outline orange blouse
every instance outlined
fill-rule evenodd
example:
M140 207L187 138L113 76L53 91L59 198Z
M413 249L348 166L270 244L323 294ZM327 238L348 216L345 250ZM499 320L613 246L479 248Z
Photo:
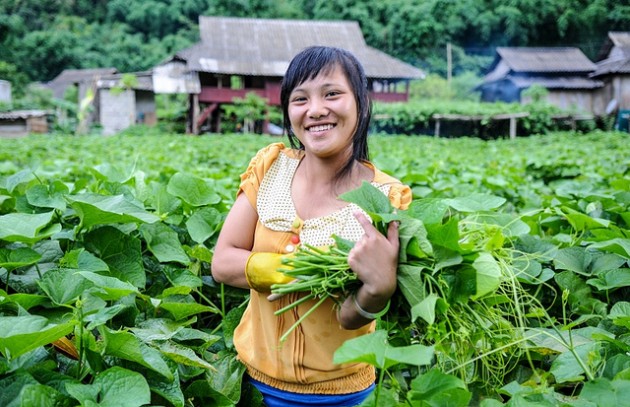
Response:
M334 353L345 341L375 331L375 322L354 330L344 330L337 321L335 303L330 299L325 302L303 321L282 344L280 338L288 328L315 304L316 300L308 301L278 316L274 315L275 311L290 304L302 295L298 293L287 295L273 302L266 300L269 294L250 290L250 300L234 336L234 342L239 358L246 366L249 375L254 379L279 389L298 393L341 394L364 390L375 381L375 372L373 367L364 363L334 364L332 360ZM239 193L244 193L259 215L252 251L284 253L294 250L291 236L298 232L301 241L316 246L333 244L332 233L355 242L361 237L363 230L352 214L360 209L354 203L321 218L302 220L297 217L290 194L290 187L294 172L303 156L303 151L288 148L282 143L274 143L260 150L242 175ZM367 164L374 172L373 184L387 195L394 207L406 209L411 201L411 189L394 178Z

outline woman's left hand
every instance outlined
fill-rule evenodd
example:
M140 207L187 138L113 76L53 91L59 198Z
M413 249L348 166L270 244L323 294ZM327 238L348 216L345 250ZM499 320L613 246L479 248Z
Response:
M389 224L387 237L380 233L363 213L357 212L355 216L365 231L364 235L355 245L348 255L348 263L350 267L357 275L359 279L363 282L358 299L364 298L361 304L369 305L374 303L383 304L395 293L397 283L396 276L399 252L399 242L398 223L393 221Z

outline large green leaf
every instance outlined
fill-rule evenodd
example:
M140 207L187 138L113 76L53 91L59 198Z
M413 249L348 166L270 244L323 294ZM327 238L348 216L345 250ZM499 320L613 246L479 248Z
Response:
M34 315L26 315L24 316L8 316L0 317L0 352L9 359L14 358L39 347L49 344L62 337L72 332L77 322L73 321L58 324L50 323L48 319L42 316Z
M123 281L115 277L104 276L96 273L84 271L78 271L79 276L90 281L93 285L101 290L97 295L106 300L118 300L130 294L141 294L136 287L128 282Z
M422 406L441 407L463 407L468 406L473 394L468 390L464 381L455 376L446 374L436 369L432 369L427 372L416 377L411 384L410 399L416 402L420 402Z
M150 388L145 378L139 373L118 366L114 366L96 376L92 384L85 384L69 383L65 385L68 393L81 402L81 406L116 407L138 407L149 404L151 401Z
M158 345L162 354L175 362L179 364L211 370L212 372L216 372L217 370L213 365L199 357L191 348L177 344L171 341L167 341Z
M582 344L575 347L575 352L566 351L557 356L552 363L550 371L554 376L556 381L560 383L580 381L584 380L585 374L582 365L583 364L591 369L597 369L602 361L601 346L594 342ZM583 362L581 364L578 360L577 357Z
M63 212L66 208L66 203L64 196L69 193L68 187L60 181L55 181L48 185L43 185L41 184L33 186L26 191L26 197L29 204L37 207L57 209Z
M354 203L370 215L383 214L392 214L393 208L387 196L377 188L368 182L364 181L360 187L345 193L339 196L340 199L349 202Z
M33 243L51 236L61 230L61 225L55 223L50 225L55 211L36 214L24 213L11 213L0 216L0 240L5 240L11 242L16 242Z
M116 228L109 226L105 226L94 230L84 235L85 244L87 249L108 265L111 275L116 277L121 280L129 282L137 287L142 288L146 285L146 274L143 263L142 254L142 243L140 239L126 234Z
M97 225L124 223L152 223L160 220L158 216L148 212L142 207L137 204L126 199L124 195L116 195L110 196L91 193L87 193L79 195L66 196L70 203L77 213L81 220L81 225L87 228Z
M105 343L105 354L134 362L152 370L170 380L173 380L173 373L162 357L160 351L151 347L140 340L136 336L129 332L123 331L114 331L104 326L100 326L99 330L103 336Z
M216 209L212 207L205 207L195 211L186 222L186 226L190 236L196 242L200 244L204 242L216 233L223 218L220 212Z
M28 247L20 247L14 249L0 248L0 266L10 270L34 264L38 262L41 258L41 254Z
M210 182L193 175L180 172L173 175L167 185L167 191L171 194L181 199L192 206L203 206L216 204L220 202L221 198L214 190L214 189Z
M630 259L630 238L617 238L609 240L593 243L589 245L589 248L594 248L606 251L606 252L615 253L626 258L626 259Z
M584 399L592 402L599 407L608 406L626 407L630 405L630 380L613 380L611 381L604 378L598 378L584 384L584 387L580 393L580 397Z
M200 313L209 312L215 313L220 312L215 308L200 304L196 302L181 302L177 301L172 298L167 298L159 303L158 309L162 309L167 311L178 321Z
M502 272L499 264L490 253L482 252L474 261L472 265L476 272L476 293L470 298L475 299L480 298L487 294L492 293L498 288L502 280Z
M50 270L43 276L39 284L42 289L55 304L73 304L85 291L94 286L94 284L81 276L76 269L71 269L60 268Z
M387 340L387 332L383 330L378 330L373 333L361 336L347 341L339 348L335 352L333 358L334 363L341 363L362 362L370 364L381 369L385 369L398 364L405 364L419 366L430 364L434 355L433 347L429 347L422 345L413 345L401 347L392 347Z
M157 223L153 224L146 224L141 226L140 230L144 238L149 249L156 257L161 262L177 262L186 265L190 263L190 260L183 249L176 232L171 228L163 223Z
M492 210L498 208L506 202L506 198L490 195L477 193L466 196L454 198L447 200L448 205L461 212L475 212Z

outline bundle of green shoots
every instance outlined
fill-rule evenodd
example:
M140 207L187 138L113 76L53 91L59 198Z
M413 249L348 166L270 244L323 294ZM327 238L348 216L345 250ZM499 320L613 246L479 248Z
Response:
M314 299L319 300L291 326L281 337L281 343L285 340L293 330L317 308L330 298L336 301L342 300L360 287L361 283L356 274L350 269L347 259L354 243L334 235L335 244L326 248L320 248L305 244L301 244L293 255L285 258L282 263L288 267L283 267L277 270L295 279L287 284L276 284L271 287L272 294L268 299L273 300L287 294L301 292L306 294L290 304L276 311L275 315L279 315L301 304ZM399 219L386 196L379 190L367 182L360 187L339 197L344 200L355 203L367 212L377 229L382 233L386 233L387 225L390 221ZM384 210L392 215L385 218L381 216Z

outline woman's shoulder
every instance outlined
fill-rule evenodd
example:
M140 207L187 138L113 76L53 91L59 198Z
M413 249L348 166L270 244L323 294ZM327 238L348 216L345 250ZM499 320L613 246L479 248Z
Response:
M280 154L283 154L290 158L301 158L303 151L295 149L288 147L282 142L276 142L268 145L260 149L256 154L252 160L259 161L266 161L273 160L277 159Z
M412 192L410 187L404 184L396 178L380 170L372 165L374 172L374 182L380 185L389 185L389 191L388 196L393 206L400 209L405 209L410 205L412 198Z

